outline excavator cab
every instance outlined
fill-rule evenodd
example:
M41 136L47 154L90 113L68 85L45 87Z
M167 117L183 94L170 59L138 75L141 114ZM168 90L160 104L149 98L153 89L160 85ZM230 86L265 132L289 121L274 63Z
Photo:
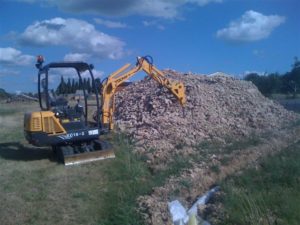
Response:
M25 136L29 143L38 146L51 146L54 152L65 165L77 164L114 157L114 153L109 144L99 139L100 135L104 132L99 118L91 124L88 120L89 113L96 108L98 117L100 116L100 106L97 88L92 70L93 66L83 62L65 62L51 63L44 66L42 57L38 56L36 67L38 68L38 94L41 111L28 113L24 117L24 130ZM59 70L72 69L77 75L79 82L79 88L82 92L83 103L80 99L76 101L68 96L57 95L54 90L49 88L49 81L54 74L49 72L52 70ZM92 105L88 103L88 91L83 84L83 74L88 74L92 84L93 101ZM90 106L94 106L92 110Z

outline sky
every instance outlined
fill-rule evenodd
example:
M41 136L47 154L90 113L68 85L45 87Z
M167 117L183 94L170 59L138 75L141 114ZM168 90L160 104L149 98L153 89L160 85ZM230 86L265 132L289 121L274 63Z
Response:
M169 68L182 72L190 72L202 74L221 72L240 77L249 72L256 72L260 74L275 72L283 73L289 71L295 56L300 57L300 0L294 0L63 0L0 0L0 87L12 93L18 91L29 92L36 92L37 69L35 67L36 55L43 55L47 63L61 61L84 61L94 64L96 76L102 79L121 67L126 63L135 63L137 56L152 55L156 68L163 69ZM59 80L59 75L53 78Z

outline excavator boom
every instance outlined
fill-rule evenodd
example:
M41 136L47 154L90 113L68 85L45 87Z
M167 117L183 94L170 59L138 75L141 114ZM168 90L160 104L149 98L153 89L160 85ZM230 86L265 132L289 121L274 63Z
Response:
M112 130L114 126L113 121L113 115L115 107L114 100L115 93L117 92L117 89L120 85L138 72L143 70L144 72L161 85L167 88L177 99L182 107L186 102L185 88L183 82L173 81L166 77L164 73L155 67L149 57L137 57L137 61L135 66L128 70L131 65L127 64L115 72L108 76L105 83L103 83L102 90L102 125Z
M178 99L179 102L183 107L186 102L185 88L182 82L174 81L172 81L165 76L163 72L158 69L151 63L145 58L141 57L138 57L138 64L141 65L141 69L145 71L148 75L160 84L165 87Z

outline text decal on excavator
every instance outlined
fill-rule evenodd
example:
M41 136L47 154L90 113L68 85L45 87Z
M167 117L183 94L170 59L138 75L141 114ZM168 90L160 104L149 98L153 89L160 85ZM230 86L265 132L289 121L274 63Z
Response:
M81 132L69 133L65 135L57 136L60 138L64 140L68 140L73 138L74 137L84 136L84 131Z

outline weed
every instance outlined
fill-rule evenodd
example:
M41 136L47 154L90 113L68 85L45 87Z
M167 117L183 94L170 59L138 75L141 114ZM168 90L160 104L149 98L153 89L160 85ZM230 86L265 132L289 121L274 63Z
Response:
M151 146L148 150L149 153L153 153L156 152L156 149L152 147Z
M206 140L202 141L197 145L194 147L200 151L207 150L209 150L209 152L214 152L212 153L219 151L217 150L223 146L223 145L220 141L214 140Z
M233 152L233 151L245 149L249 147L250 146L256 146L261 143L261 139L255 134L252 134L247 138L242 139L238 140L234 140L230 139L225 142L229 144L226 144L223 151L223 152L228 154Z
M179 187L177 187L173 190L169 192L169 200L172 201L179 198L177 197L179 196L181 191L181 187L177 186Z
M5 116L10 115L18 112L17 111L16 109L2 107L0 109L0 116Z
M288 125L285 127L290 128L294 128L300 126L300 119L299 119L295 121L290 124L286 124Z
M223 182L222 186L226 193L224 201L224 206L228 216L224 223L229 225L232 224L284 224L297 225L300 219L299 210L300 212L300 185L299 181L300 173L300 166L299 162L300 158L300 143L297 143L277 155L269 157L262 162L260 170L251 169L245 170L242 176L236 176Z
M219 174L220 172L220 167L217 165L212 165L211 164L210 169L213 173Z
M232 159L228 156L224 155L220 160L220 163L224 166L230 165L229 164L231 160Z
M232 136L225 137L225 143L218 141L215 140L205 141L200 142L198 145L194 146L200 152L205 155L209 154L230 153L234 151L246 148L250 146L256 146L261 143L261 139L255 134L251 134L248 138L238 139L231 137Z
M136 200L138 196L148 194L150 193L153 187L162 185L165 182L166 178L172 175L177 175L182 169L187 167L190 165L188 160L183 157L175 157L175 160L168 165L165 169L156 173L151 172L145 163L141 160L139 156L133 153L133 147L128 139L123 135L116 135L114 142L116 147L116 157L104 171L107 176L106 192L103 195L102 200L105 207L101 208L101 215L105 215L105 217L97 222L104 225L108 224L112 225L117 224L129 225L138 224L143 224L143 220L139 215L136 210L137 203Z
M187 144L181 141L175 145L175 148L179 150L183 149L186 145Z
M186 179L183 179L179 181L179 185L188 189L192 186L192 182L190 180Z

